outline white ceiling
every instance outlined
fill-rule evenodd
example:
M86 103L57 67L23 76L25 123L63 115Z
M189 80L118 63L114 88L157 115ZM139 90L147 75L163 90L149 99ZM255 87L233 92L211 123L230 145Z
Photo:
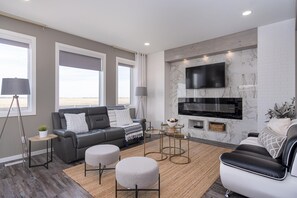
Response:
M150 53L181 46L233 33L295 17L295 0L33 0L26 2L23 0L0 0L0 11L15 15L27 19L44 24L49 27L100 42L126 49L146 53ZM244 17L240 14L247 9L253 10L251 16ZM148 47L144 46L144 42L150 42L151 46Z

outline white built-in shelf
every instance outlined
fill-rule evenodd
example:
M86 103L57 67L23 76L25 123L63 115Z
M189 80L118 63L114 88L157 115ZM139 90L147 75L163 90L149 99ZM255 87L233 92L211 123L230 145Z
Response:
M205 121L203 120L199 120L189 119L188 122L188 128L192 129L203 130L204 132L205 128Z

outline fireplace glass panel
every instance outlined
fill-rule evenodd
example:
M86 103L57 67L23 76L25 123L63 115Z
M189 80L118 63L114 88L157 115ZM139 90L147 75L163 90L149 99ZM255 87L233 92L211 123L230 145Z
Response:
M242 98L179 98L178 109L179 114L182 115L205 116L206 117L230 118L231 119L242 119Z

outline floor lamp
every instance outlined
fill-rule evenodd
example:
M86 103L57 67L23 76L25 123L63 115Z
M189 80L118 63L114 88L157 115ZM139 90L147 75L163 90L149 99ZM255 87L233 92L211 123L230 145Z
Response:
M144 118L144 112L143 101L143 97L146 97L147 95L147 88L145 87L136 87L136 96L140 97L139 98L137 108L137 116L140 116L137 118ZM141 111L141 115L139 115L140 113Z
M9 108L3 127L0 136L0 141L2 136L9 116L13 105L14 101L16 101L17 107L17 113L19 130L21 139L22 149L22 161L24 165L25 159L28 155L28 149L26 139L26 137L23 124L19 102L19 96L17 95L30 95L30 90L29 81L28 79L12 78L3 78L2 80L2 84L1 95L13 95L12 101Z

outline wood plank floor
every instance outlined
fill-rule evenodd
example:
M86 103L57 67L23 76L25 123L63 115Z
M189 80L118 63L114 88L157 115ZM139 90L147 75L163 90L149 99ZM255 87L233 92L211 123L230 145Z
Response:
M167 160L158 162L160 170L161 180L161 197L165 198L170 197L180 198L185 197L201 197L217 179L219 176L219 157L222 153L231 151L228 149L205 144L190 141L190 150L191 162L190 164L180 165L174 164ZM88 172L87 177L84 177L84 165L83 164L63 170L67 175L77 182L93 196L96 197L115 197L115 178L114 171L108 171L103 174L103 178L101 186L98 183L98 172ZM122 159L133 156L143 156L143 146L141 145L121 152ZM141 192L139 197L146 198L150 198L157 197L157 192ZM158 148L158 140L156 140L147 144L148 151ZM118 197L132 198L135 195L131 192L119 192Z
M78 184L65 174L63 170L77 165L82 163L82 161L71 164L70 165L66 164L54 155L54 160L49 166L48 170L43 167L29 168L27 164L24 168L22 164L19 164L8 167L4 167L4 164L0 164L0 197L6 198L23 197L36 197L40 198L45 197L59 197L63 198L74 197L80 197L87 198L92 196ZM225 144L219 143L196 139L193 139L193 141L209 144L222 147L233 148L233 146ZM217 191L218 188L214 188L208 190L206 197L213 197L213 195L223 195L224 191L221 190ZM45 161L45 155L39 155L33 157L33 163L40 163ZM140 144L135 144L127 148L128 149L132 148ZM103 178L103 182L105 181Z

